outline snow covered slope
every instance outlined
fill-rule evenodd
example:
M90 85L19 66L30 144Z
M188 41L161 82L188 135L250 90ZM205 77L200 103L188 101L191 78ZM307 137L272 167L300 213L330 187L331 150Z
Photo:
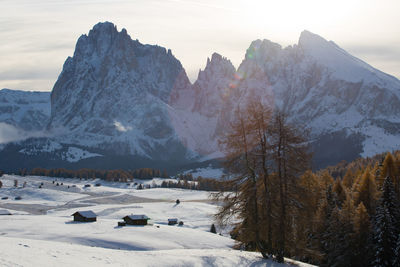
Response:
M145 251L130 251L110 249L98 247L89 247L80 245L48 241L16 238L0 237L0 265L5 267L24 266L39 266L43 267L52 266L134 266L138 267L153 266L175 267L179 266L232 267L230 266L279 267L290 266L309 267L313 266L288 259L286 264L281 264L268 260L263 260L257 253L241 251L229 249L183 249L167 250Z
M26 131L35 131L42 130L47 125L50 114L50 92L33 92L3 89L0 92L0 123L4 123Z
M229 266L292 266L291 261L296 266L311 266L287 259L286 265L262 259L260 253L238 251L232 249L234 242L223 230L223 235L209 233L210 226L213 222L213 215L218 208L217 204L208 201L208 192L161 188L137 190L124 183L117 183L95 180L86 180L57 178L58 186L52 183L55 178L33 176L23 177L11 175L2 176L3 186L0 190L0 196L9 198L0 200L0 207L8 209L14 215L0 216L0 266L86 266L90 265L103 266ZM149 225L117 227L117 223L122 217L131 214L145 214L151 218ZM85 210L93 210L97 215L97 221L89 223L72 222L72 213ZM183 226L167 225L168 218L176 218L184 222ZM15 188L13 183L16 178L21 186L25 181L27 186ZM178 206L175 202L176 197L182 200ZM97 187L93 185L100 182L101 186ZM90 183L92 187L83 187ZM19 195L22 199L14 200Z
M50 92L32 92L4 89L0 90L0 91L0 144L27 139L30 137L37 137L45 135L43 128L47 125L50 115Z

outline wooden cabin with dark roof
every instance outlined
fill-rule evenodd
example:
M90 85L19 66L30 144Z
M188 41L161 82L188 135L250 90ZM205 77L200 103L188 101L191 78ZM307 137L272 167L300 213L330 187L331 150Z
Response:
M123 218L127 225L147 225L148 221L150 218L145 215L129 215L124 217Z
M178 219L176 218L169 218L168 221L168 225L173 225L178 224Z
M87 211L78 211L71 215L72 216L74 216L74 221L85 222L94 222L97 220L97 216L93 211L89 210Z
M11 212L5 209L0 209L0 215L12 215Z

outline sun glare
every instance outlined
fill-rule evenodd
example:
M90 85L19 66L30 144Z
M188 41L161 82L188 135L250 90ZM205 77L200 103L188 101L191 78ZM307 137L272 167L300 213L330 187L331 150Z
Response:
M241 1L240 8L246 18L247 23L246 27L251 27L259 32L268 33L284 41L288 42L293 40L287 40L288 33L292 36L298 36L301 31L305 29L317 32L323 32L330 28L346 26L352 18L352 14L357 13L356 9L362 6L360 1L347 1L343 0L333 1L310 0L298 1L276 1L255 0L251 1Z

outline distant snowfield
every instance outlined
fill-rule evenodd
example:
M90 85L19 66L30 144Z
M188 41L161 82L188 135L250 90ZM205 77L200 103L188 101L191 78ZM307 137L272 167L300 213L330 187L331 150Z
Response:
M197 168L193 170L191 170L185 171L185 174L187 174L191 173L194 178L196 178L200 176L204 178L211 178L222 179L220 178L224 175L224 171L223 168L214 168L210 166L209 167L203 168Z
M9 197L0 201L0 208L7 208L14 215L8 216L0 216L0 266L7 266L104 266L267 266L285 266L272 262L263 260L258 253L244 252L231 249L235 242L222 230L223 236L209 232L217 206L208 200L209 192L162 188L138 190L133 188L133 184L104 182L98 180L60 179L41 177L23 177L7 175L0 178L4 186L0 190L0 198ZM117 227L117 223L127 214L145 214L151 218L150 225ZM80 210L92 210L98 215L97 222L81 223L73 222L71 214ZM167 226L167 218L176 218L184 222L183 226ZM26 181L26 188L13 188L15 178L21 187ZM153 179L158 185L163 179ZM94 186L99 181L102 185L98 187ZM90 184L90 187L84 188L84 184ZM19 195L22 200L14 200ZM42 182L44 188L38 188ZM180 204L174 202L179 198ZM150 179L147 183L154 183Z

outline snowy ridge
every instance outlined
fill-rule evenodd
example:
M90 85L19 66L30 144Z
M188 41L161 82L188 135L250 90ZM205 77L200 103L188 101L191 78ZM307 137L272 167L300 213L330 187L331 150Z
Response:
M389 90L394 86L399 86L399 81L395 78L378 70L361 60L351 55L332 41L328 41L321 37L308 31L303 31L300 36L298 46L302 48L305 52L307 54L313 57L318 63L327 67L333 74L336 78L351 82L355 82L376 83L380 86L387 86Z
M0 92L0 122L6 123L24 130L42 130L48 122L50 115L50 92L30 92L6 89L2 89Z
M48 122L50 115L50 92L32 92L4 89L0 90L0 91L0 144L22 140L33 137L39 137L46 136L44 129Z

